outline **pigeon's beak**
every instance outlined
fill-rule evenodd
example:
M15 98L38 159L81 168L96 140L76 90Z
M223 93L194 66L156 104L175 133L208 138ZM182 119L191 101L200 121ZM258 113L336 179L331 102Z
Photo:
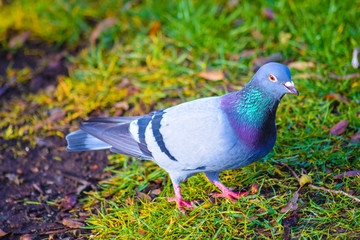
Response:
M285 84L283 83L281 83L289 92L297 96L299 95L299 93L297 89L295 87L294 83L291 81L286 82Z

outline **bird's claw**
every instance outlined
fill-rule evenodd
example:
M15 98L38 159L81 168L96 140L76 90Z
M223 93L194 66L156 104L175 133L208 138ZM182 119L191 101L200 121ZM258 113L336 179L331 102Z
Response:
M232 191L228 190L226 191L225 191L221 193L211 193L210 195L214 197L221 197L229 199L234 202L235 202L237 198L238 199L242 197L242 196L246 197L248 192L246 191L247 192L236 193Z
M179 199L175 197L171 197L166 199L170 202L174 202L174 201L176 202L179 209L184 215L185 213L185 211L183 207L188 208L186 209L191 209L191 210L195 209L194 205L193 204L198 202L196 201L191 201L191 202L183 200L182 198Z

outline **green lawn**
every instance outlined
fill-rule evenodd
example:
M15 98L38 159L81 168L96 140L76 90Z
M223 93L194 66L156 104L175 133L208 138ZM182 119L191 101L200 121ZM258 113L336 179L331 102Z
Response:
M123 1L103 1L99 4L92 1L18 1L4 6L0 11L0 16L8 16L9 11L17 12L0 23L0 36L9 33L9 29L20 31L30 29L33 37L70 49L83 48L74 55L68 53L67 58L72 64L68 77L59 77L57 88L52 92L41 90L21 97L39 107L32 115L18 118L26 108L16 100L2 106L0 129L1 138L26 140L35 145L35 136L47 137L54 135L65 136L69 131L77 129L79 123L94 111L105 112L111 117L121 109L125 115L138 115L198 98L217 95L240 89L253 75L252 67L264 57L281 53L279 61L291 66L292 78L300 93L299 97L287 95L281 102L277 113L278 137L274 150L262 160L245 168L223 172L221 178L224 184L237 190L250 190L252 182L260 185L259 192L233 203L219 198L214 205L208 194L218 190L200 173L181 184L185 200L204 199L200 206L184 215L165 199L174 194L167 174L153 163L129 158L119 155L109 155L110 165L106 170L114 173L112 177L100 183L102 190L98 192L89 192L83 206L93 214L87 220L87 228L92 229L94 238L165 239L280 239L284 236L285 222L296 215L299 219L291 225L291 237L298 239L324 239L331 238L352 239L360 236L360 204L345 196L317 190L304 186L299 192L298 209L294 212L280 213L280 209L286 205L299 187L298 182L288 169L278 163L285 162L300 176L303 168L312 179L314 185L350 193L355 196L360 196L360 176L333 180L333 176L350 170L360 170L360 144L349 140L360 128L360 78L346 75L360 72L351 66L352 50L360 45L360 14L359 1L285 1L214 1ZM89 39L94 25L109 17L115 19L114 25L102 29L94 46L90 47ZM66 117L55 123L48 123L44 111L58 107L66 110ZM224 79L215 81L202 78L198 75L207 68L224 72ZM350 121L345 132L337 136L329 133L331 127L343 120ZM7 74L27 81L29 72L8 68ZM156 184L161 186L159 192L146 194ZM0 39L3 48L10 48L4 40ZM46 122L42 127L37 124Z

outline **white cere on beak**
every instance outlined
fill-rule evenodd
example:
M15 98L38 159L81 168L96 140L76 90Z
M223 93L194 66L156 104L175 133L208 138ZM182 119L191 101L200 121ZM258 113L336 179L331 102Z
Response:
M284 84L282 83L287 89L289 92L297 96L299 95L299 93L295 87L294 83L291 81L289 81Z
M289 81L284 84L284 85L289 88L295 88L295 86L293 82L291 81Z

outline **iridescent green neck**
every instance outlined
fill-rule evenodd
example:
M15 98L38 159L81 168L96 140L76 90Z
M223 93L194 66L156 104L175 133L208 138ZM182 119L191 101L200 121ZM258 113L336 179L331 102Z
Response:
M277 106L280 100L276 99L269 93L268 94L261 90L257 87L249 84L240 91L236 93L236 100L232 102L232 114L234 114L235 118L241 118L241 121L245 121L245 123L255 127L257 127L263 124L270 119L274 120Z
M275 98L272 94L265 92L249 83L241 91L228 94L223 96L221 104L228 117L229 121L239 138L248 146L254 148L262 146L265 150L273 146L276 136L275 116L277 107L280 100Z

